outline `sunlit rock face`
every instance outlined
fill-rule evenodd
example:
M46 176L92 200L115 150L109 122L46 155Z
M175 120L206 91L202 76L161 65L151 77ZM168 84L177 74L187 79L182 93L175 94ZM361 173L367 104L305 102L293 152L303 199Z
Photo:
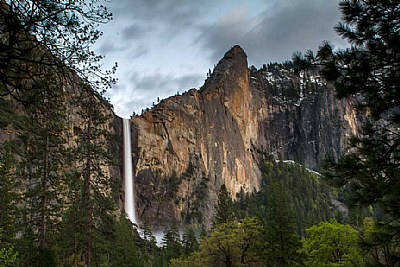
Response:
M336 158L344 152L346 136L357 130L357 117L347 100L338 101L334 96L332 86L328 85L315 73L310 72L297 74L288 66L271 65L258 70L253 67L249 69L245 52L238 46L234 46L221 60L199 90L192 89L182 95L171 97L162 101L149 111L132 119L132 152L135 181L135 193L139 220L147 222L157 228L176 223L198 223L210 226L219 188L223 183L234 197L242 188L245 192L260 189L261 175L258 162L263 158L272 156L278 159L291 159L303 164L312 169L318 170L324 157L328 155Z

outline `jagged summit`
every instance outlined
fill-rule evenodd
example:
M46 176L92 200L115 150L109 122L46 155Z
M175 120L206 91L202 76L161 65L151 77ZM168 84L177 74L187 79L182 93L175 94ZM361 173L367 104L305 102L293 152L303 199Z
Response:
M247 56L243 49L238 45L234 45L229 51L225 53L224 57L220 60L215 69L215 71L222 70L220 69L235 68L240 68L238 69L246 68L247 70Z
M226 59L238 57L242 57L247 58L247 56L245 52L241 46L239 45L234 45L229 51L225 53L224 58Z
M214 69L213 72L202 87L201 90L212 90L216 87L221 88L217 85L222 83L225 84L229 83L238 84L238 79L247 80L248 72L248 67L247 56L243 49L238 45L234 45L229 51L225 53L224 57L220 60ZM237 86L227 86L231 89L233 89ZM226 85L224 89L227 89Z

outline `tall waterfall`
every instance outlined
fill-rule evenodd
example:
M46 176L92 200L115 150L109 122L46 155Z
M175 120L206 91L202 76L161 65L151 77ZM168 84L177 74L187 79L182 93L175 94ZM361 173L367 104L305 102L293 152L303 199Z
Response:
M123 119L123 137L124 141L123 146L124 144L124 182L125 200L124 198L125 204L125 210L131 222L137 224L136 210L135 205L134 189L133 172L132 163L131 142L130 119Z

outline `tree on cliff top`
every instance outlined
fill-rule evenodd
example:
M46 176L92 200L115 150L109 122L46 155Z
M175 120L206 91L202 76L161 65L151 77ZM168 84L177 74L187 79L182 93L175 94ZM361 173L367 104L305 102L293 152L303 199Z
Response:
M342 21L336 27L336 31L351 44L350 48L342 50L334 50L331 45L325 42L320 48L315 58L312 52L307 52L304 57L297 53L293 60L303 67L319 65L325 78L334 83L339 98L353 96L356 101L356 109L366 115L360 135L355 136L351 139L349 152L337 162L331 162L327 163L328 177L339 186L346 186L351 191L348 204L366 206L372 205L381 211L381 219L386 229L392 229L385 242L400 243L400 110L400 2L396 0L365 0L361 1L353 0L340 1L339 6L342 13ZM393 255L395 262L400 262L400 256Z
M95 54L90 48L102 34L96 27L101 23L106 23L112 19L112 15L107 8L96 0L80 1L82 0L54 1L46 0L40 1L0 0L0 93L1 97L10 96L25 105L32 104L32 100L25 96L26 92L38 91L35 85L41 81L46 73L52 72L66 79L71 78L70 70L74 71L94 88L109 87L114 81L110 76L115 68L110 71L102 72L99 63L102 57Z

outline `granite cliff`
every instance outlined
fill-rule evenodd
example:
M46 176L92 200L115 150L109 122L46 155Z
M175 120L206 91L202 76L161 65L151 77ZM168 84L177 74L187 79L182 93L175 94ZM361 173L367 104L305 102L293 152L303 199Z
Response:
M253 67L248 68L247 57L241 46L234 46L220 61L199 90L192 89L185 93L163 100L148 112L132 118L132 157L134 168L135 188L138 216L143 221L147 221L156 228L175 223L203 223L210 226L219 188L224 183L233 196L242 189L247 192L256 190L260 187L261 177L259 162L263 158L272 156L276 159L294 160L313 170L318 171L324 158L329 155L336 158L343 154L347 137L352 133L357 133L357 118L349 100L337 100L334 95L333 87L322 80L316 72L296 72L290 66L271 64L259 70Z

